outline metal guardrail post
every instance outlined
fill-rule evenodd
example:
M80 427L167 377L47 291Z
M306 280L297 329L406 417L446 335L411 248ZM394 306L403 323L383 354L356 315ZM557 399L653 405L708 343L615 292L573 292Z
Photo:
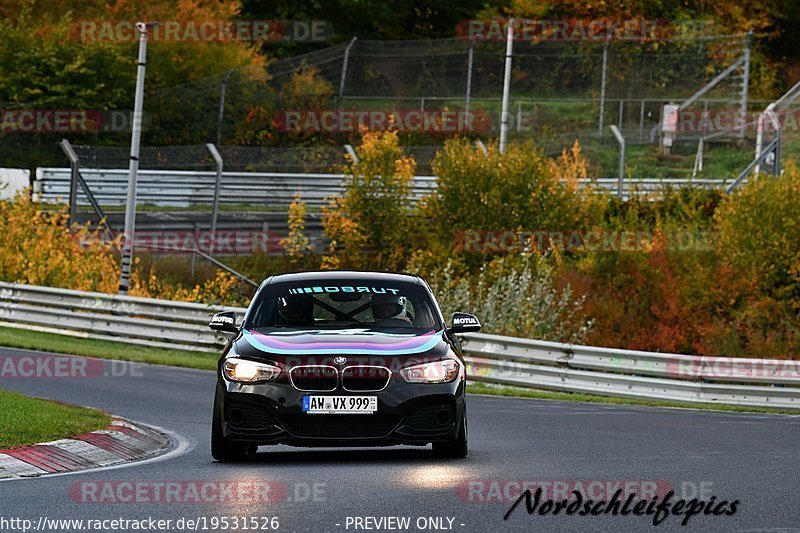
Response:
M63 139L60 144L61 148L70 161L70 179L69 202L69 215L70 225L76 219L77 213L77 191L79 186L82 189L92 208L99 220L99 224L104 225L106 234L113 239L114 228L107 222L105 214L80 173L80 160L68 140Z
M60 143L62 150L70 161L71 176L70 180L69 199L69 221L70 225L74 223L77 215L77 194L79 170L79 159L71 145L67 139L63 139Z
M625 167L625 140L621 132L617 126L611 124L610 128L620 146L619 166L618 189L618 195L621 200L623 197L623 187Z
M343 61L342 68L340 76L339 91L339 107L341 104L341 102L344 97L346 80L350 53L352 47L355 43L358 37L353 37L346 47L344 51Z
M212 203L212 208L210 228L211 236L210 251L213 255L214 249L214 245L216 238L216 232L221 186L223 167L223 160L215 145L209 142L206 146L216 163L216 171L214 193Z
M350 156L353 163L358 163L359 159L355 151L353 146L349 144L345 144L344 147L348 155Z

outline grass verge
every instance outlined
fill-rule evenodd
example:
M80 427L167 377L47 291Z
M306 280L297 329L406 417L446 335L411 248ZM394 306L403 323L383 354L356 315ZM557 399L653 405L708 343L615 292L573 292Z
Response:
M41 351L174 366L210 370L215 370L218 354L158 348L39 332L32 332L14 328L0 327L0 346L14 347ZM693 403L610 397L595 395L547 391L506 386L499 386L481 383L469 383L468 393L478 394L592 403L618 404L744 412L787 414L800 414L798 410L771 408L745 407L716 404L697 404Z
M473 382L468 385L467 392L473 394L482 394L500 396L593 403L652 406L661 407L712 410L721 411L778 414L800 414L800 410L739 406L719 404L680 402L615 397L565 392L558 392Z
M28 397L0 389L0 450L23 445L62 439L104 428L111 422L110 416L102 412L90 408L71 406L51 401Z
M103 340L91 339L5 327L0 327L0 346L35 350L58 353L165 365L212 370L216 368L218 354L151 347Z

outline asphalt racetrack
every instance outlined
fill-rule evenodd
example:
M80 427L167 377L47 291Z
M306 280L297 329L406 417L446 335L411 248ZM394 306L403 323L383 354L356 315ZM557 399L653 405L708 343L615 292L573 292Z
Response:
M469 397L470 454L466 460L436 461L427 448L329 449L261 448L254 461L236 464L219 464L210 457L209 432L215 378L213 372L116 362L114 375L91 378L49 379L2 379L1 388L93 407L168 431L177 445L167 457L120 468L0 482L0 517L29 519L39 526L39 519L171 519L173 532L177 520L197 520L191 530L225 530L219 517L236 517L261 530L296 531L673 531L800 531L800 417L590 404L477 396ZM684 527L679 516L668 516L655 528L651 516L601 514L595 516L527 514L524 501L504 520L525 481L547 489L543 495L582 487L606 500L617 487L662 493L674 489L677 498L738 502L735 515L694 515ZM237 483L255 483L271 497L254 502L246 492L234 498L213 491L198 495L192 488L232 486ZM44 356L25 351L2 349L4 355ZM180 489L169 496L158 488L167 482Z

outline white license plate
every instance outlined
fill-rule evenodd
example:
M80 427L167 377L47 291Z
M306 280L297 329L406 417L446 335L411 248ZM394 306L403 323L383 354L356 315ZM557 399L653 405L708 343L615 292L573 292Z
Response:
M370 414L377 411L377 396L303 396L302 411L309 414Z

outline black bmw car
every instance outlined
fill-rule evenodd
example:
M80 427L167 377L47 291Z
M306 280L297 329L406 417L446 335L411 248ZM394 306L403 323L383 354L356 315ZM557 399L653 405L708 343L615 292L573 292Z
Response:
M240 460L255 452L259 445L329 446L432 445L435 456L460 458L467 456L466 375L458 334L481 329L476 316L456 312L447 328L429 285L416 275L337 271L274 275L263 282L254 297L240 326L233 312L215 314L209 327L234 334L220 358L212 424L212 456L219 461Z

